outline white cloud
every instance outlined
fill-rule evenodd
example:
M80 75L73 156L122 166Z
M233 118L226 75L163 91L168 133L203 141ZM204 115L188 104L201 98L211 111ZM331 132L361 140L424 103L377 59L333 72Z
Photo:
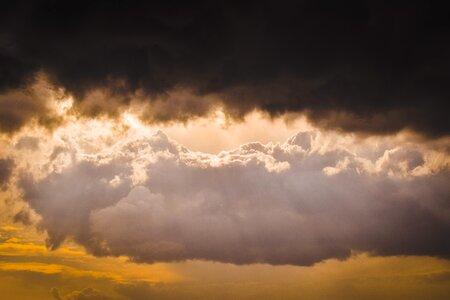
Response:
M131 135L112 141L108 138L98 139L95 152L85 135L60 139L45 165L57 161L60 156L70 154L44 175L36 176L29 170L22 170L21 184L25 200L42 218L41 226L49 233L49 246L56 247L66 238L70 237L97 255L126 255L137 261L151 262L190 259L201 259L237 263L310 264L328 258L345 258L353 250L371 252L382 255L406 254L448 256L450 249L449 165L447 157L413 144L402 145L359 143L351 137L315 131L299 133L284 143L249 143L231 151L223 151L216 155L190 151L159 131L153 134Z

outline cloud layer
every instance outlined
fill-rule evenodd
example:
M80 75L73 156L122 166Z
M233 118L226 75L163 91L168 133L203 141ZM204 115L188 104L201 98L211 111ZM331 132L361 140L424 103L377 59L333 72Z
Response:
M309 265L328 258L346 258L354 251L365 251L378 255L425 255L449 257L450 248L449 171L449 161L447 157L432 151L426 151L413 143L396 146L375 143L351 148L355 140L314 131L300 133L281 144L250 143L233 150L213 155L191 151L171 140L160 131L153 134L120 139L99 151L90 153L82 150L83 144L67 138L61 139L57 152L53 151L45 165L53 171L39 177L22 170L20 185L28 205L42 217L40 226L49 233L48 245L55 249L67 238L72 238L96 255L125 255L138 262L173 261L191 259L200 259L240 264L256 263Z
M316 124L324 127L373 133L388 133L407 128L432 136L448 135L450 129L448 119L449 45L447 41L448 19L441 4L418 1L383 3L368 1L351 1L344 4L321 1L248 1L244 3L224 1L163 1L158 3L143 1L124 2L98 1L57 2L53 1L14 1L4 5L0 14L0 90L5 94L0 97L10 97L11 90L21 89L29 83L38 72L46 74L51 83L74 95L77 111L91 116L106 113L112 115L135 100L152 106L142 116L149 121L185 120L195 116L203 116L218 105L223 105L228 113L237 117L256 109L276 115L286 112L303 112ZM36 100L27 104L22 117L7 112L8 122L2 117L0 131L12 131L23 121L33 116L31 111L46 115Z

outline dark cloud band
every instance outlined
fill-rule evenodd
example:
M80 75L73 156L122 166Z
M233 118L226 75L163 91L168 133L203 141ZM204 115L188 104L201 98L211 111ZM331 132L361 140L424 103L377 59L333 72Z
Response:
M126 105L137 91L144 94L146 100L150 101L176 88L191 90L199 104L189 105L186 115L204 115L215 103L204 104L201 96L214 94L230 113L240 116L253 109L260 109L274 115L295 111L306 112L310 119L320 126L373 133L387 133L409 128L433 136L448 135L450 128L448 117L449 82L448 70L450 66L448 35L449 23L445 10L437 4L424 1L347 1L343 3L331 1L187 1L79 1L75 2L45 1L8 1L0 14L0 90L23 87L37 71L44 71L54 83L63 87L81 103L92 89L106 89L117 97L109 97L101 107L83 109L83 113L98 114L105 107L113 108ZM167 106L167 111L150 119L175 120L181 117Z

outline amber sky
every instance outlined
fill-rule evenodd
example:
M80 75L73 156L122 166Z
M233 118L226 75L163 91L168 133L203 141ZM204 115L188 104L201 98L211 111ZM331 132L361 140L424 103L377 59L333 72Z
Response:
M0 15L0 299L113 300L174 299L447 299L450 294L450 126L448 110L449 23L444 8L430 2L328 1L34 1L10 1L1 4Z

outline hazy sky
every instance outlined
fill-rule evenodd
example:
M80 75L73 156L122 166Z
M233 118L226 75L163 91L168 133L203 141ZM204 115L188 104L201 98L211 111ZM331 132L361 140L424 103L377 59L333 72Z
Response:
M71 3L52 1L9 1L0 8L0 293L5 299L108 300L171 299L447 299L450 292L450 155L448 21L443 8L427 2L328 1L79 1Z

